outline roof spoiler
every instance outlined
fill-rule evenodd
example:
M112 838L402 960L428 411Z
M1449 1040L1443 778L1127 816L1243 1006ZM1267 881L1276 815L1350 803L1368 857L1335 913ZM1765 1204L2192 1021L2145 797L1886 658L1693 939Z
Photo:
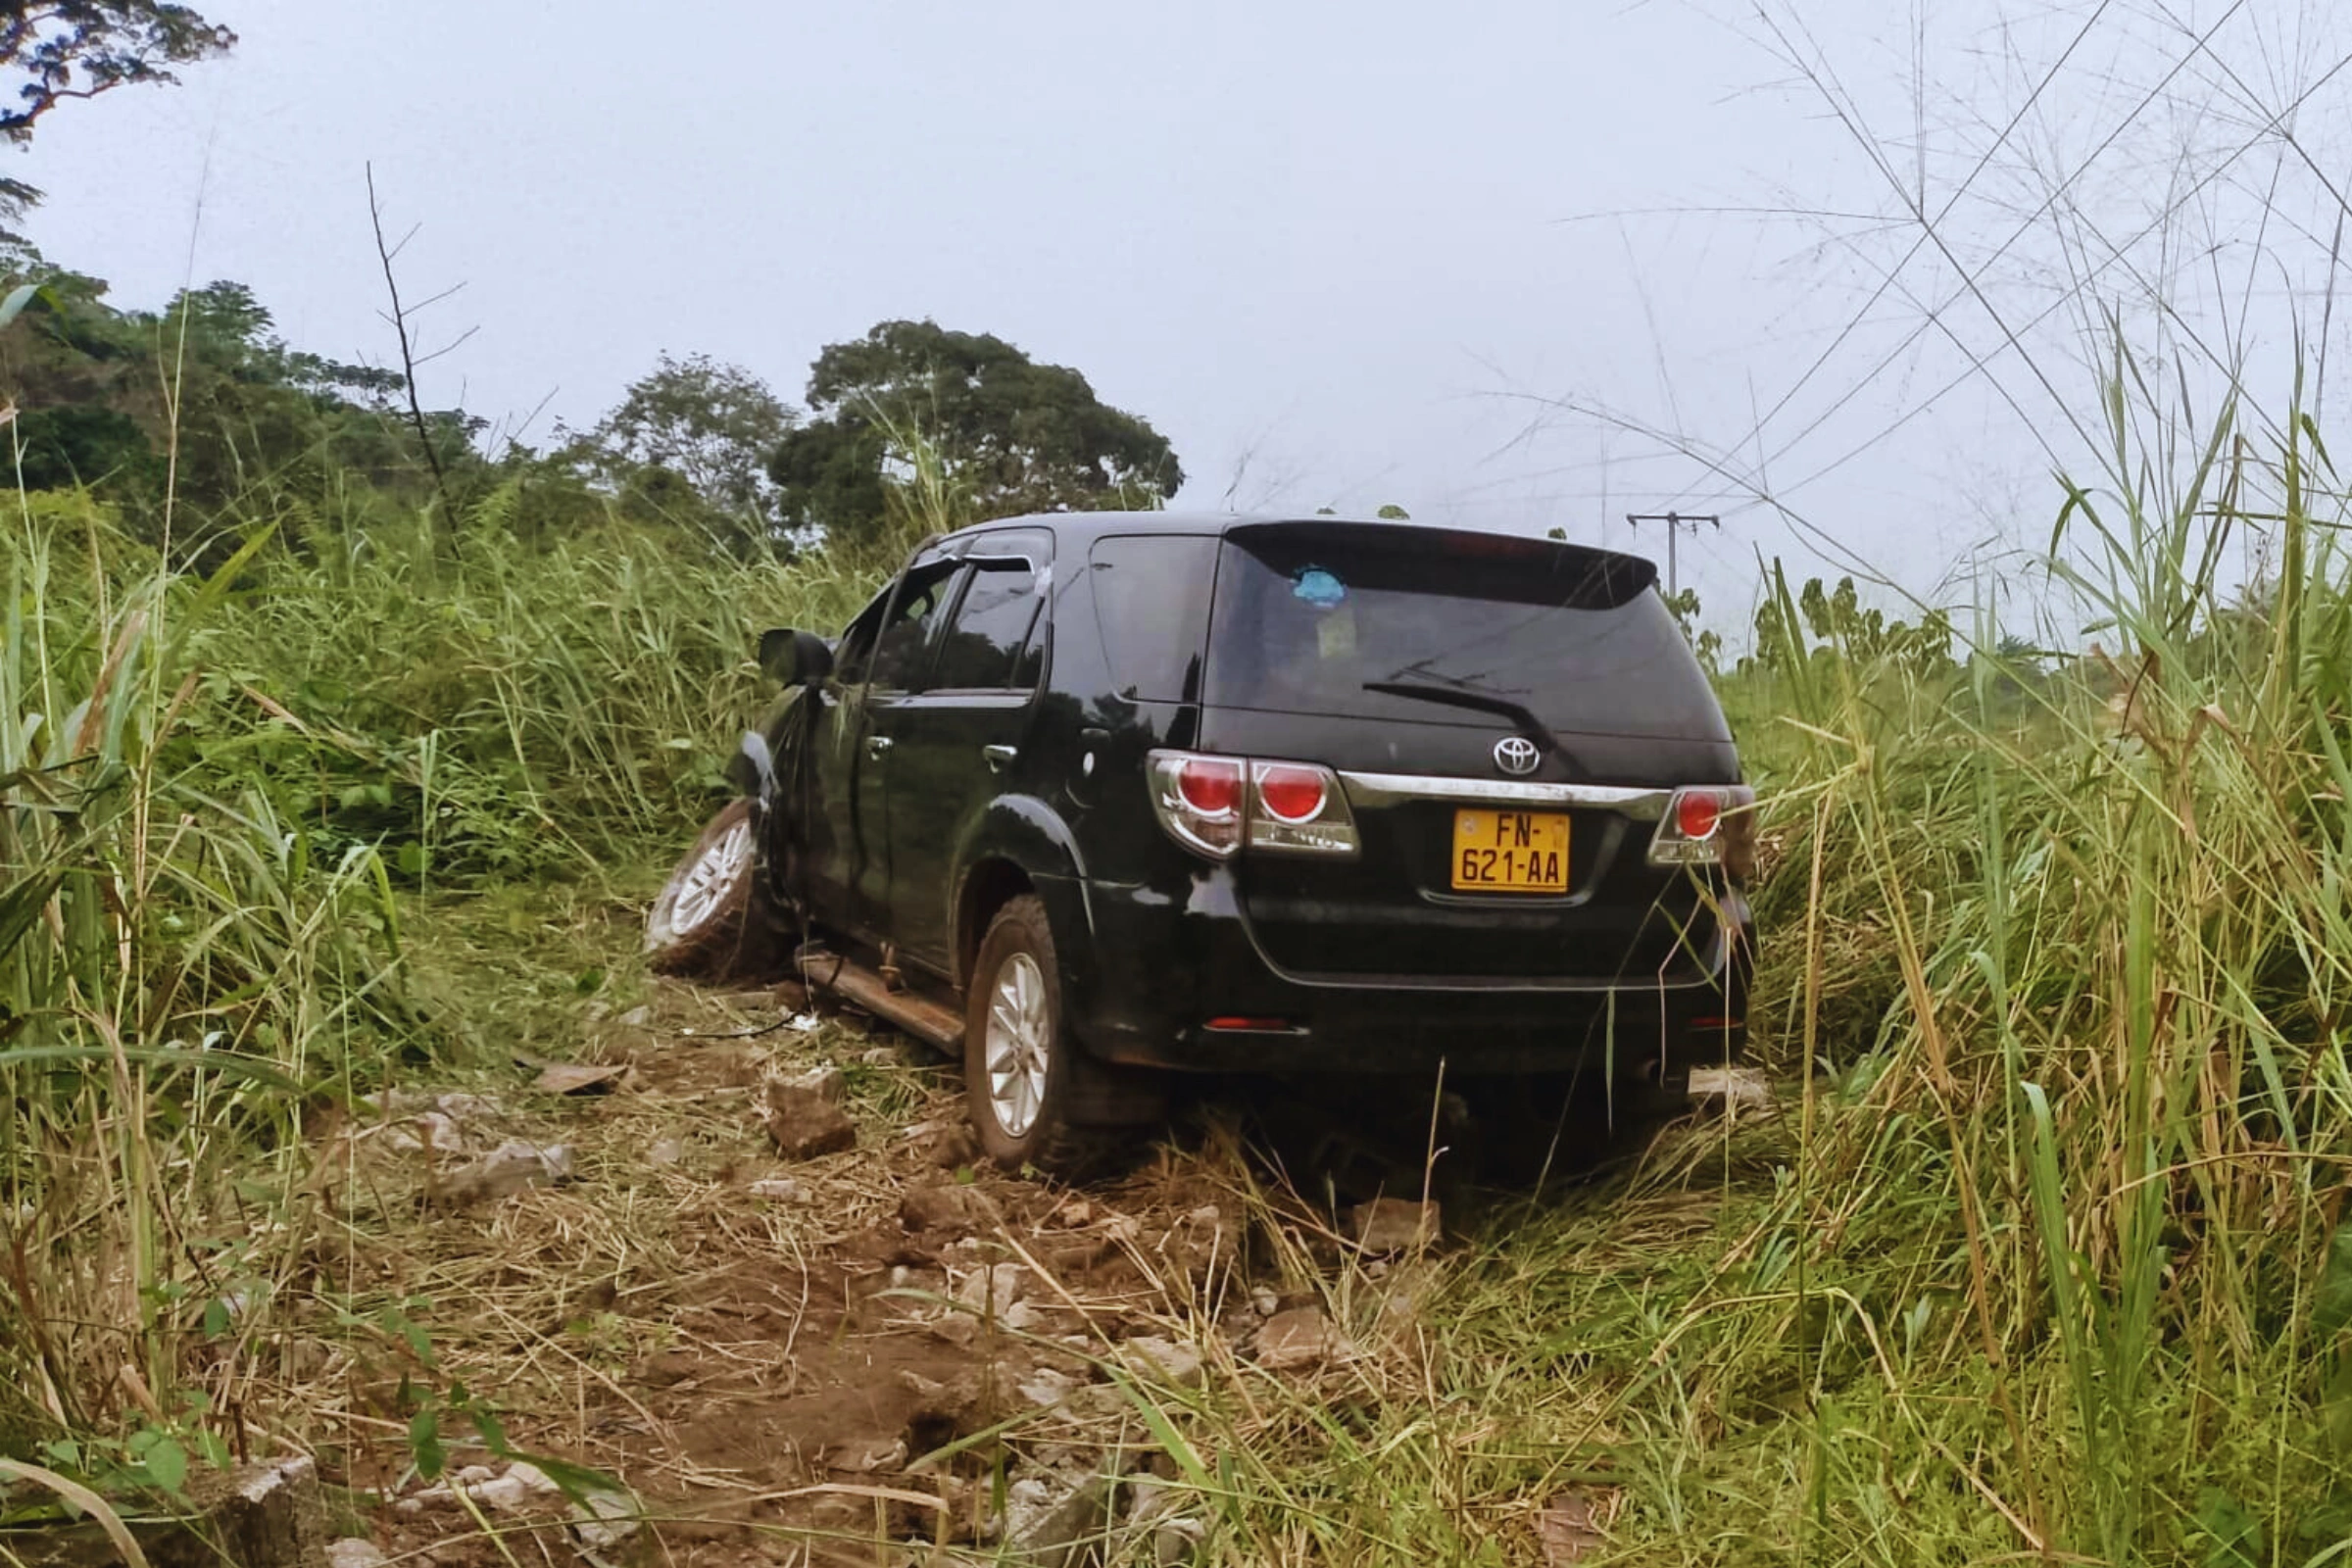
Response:
M1507 564L1552 583L1572 583L1566 601L1584 609L1616 609L1640 597L1657 583L1657 564L1640 556L1544 538L1408 523L1304 518L1240 523L1227 530L1226 537L1246 548L1257 544L1302 545Z

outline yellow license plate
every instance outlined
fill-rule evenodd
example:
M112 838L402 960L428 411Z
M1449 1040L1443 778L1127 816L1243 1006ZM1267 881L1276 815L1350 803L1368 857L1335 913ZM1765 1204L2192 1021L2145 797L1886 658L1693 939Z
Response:
M1461 809L1455 812L1452 848L1451 887L1458 891L1487 892L1566 893L1569 888L1569 815L1558 813Z

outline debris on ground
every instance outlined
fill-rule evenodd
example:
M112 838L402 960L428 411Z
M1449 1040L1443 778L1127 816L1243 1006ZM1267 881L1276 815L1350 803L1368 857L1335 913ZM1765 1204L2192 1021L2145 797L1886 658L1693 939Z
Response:
M436 1196L442 1203L452 1206L498 1201L529 1187L552 1185L572 1176L572 1158L568 1147L559 1144L542 1146L520 1139L510 1139L477 1159L451 1173L442 1183Z
M1557 1494L1535 1516L1534 1526L1545 1568L1569 1568L1605 1545L1605 1537L1596 1525L1594 1500L1591 1494L1576 1488Z
M847 1075L837 1066L827 1064L817 1066L780 1080L786 1087L808 1092L835 1105L843 1103L847 1094Z
M1141 1477L1131 1484L1131 1499L1123 1531L1128 1541L1148 1539L1151 1562L1157 1568L1179 1568L1196 1560L1206 1533L1206 1522L1200 1515L1182 1512L1187 1502L1199 1500L1194 1494L1168 1486L1152 1477ZM1116 1560L1133 1560L1132 1548Z
M627 1087L634 1070L630 1063L603 1064L552 1062L544 1065L532 1088L540 1092L567 1096L601 1094Z
M1321 1307L1309 1305L1278 1312L1261 1323L1254 1338L1258 1365L1275 1371L1303 1370L1345 1357L1350 1349L1344 1338L1334 1329Z
M763 1178L751 1183L747 1190L752 1197L773 1201L799 1203L807 1200L808 1194L804 1184L794 1178Z
M1026 1475L1010 1484L1006 1494L1004 1543L1007 1553L1022 1563L1037 1568L1072 1568L1083 1560L1088 1546L1102 1535L1109 1513L1113 1484L1110 1477L1096 1474L1075 1476L1050 1471Z
M1037 1317L1026 1298L1029 1279L1028 1270L1018 1263L996 1263L976 1270L958 1286L955 1297L960 1305L975 1317L990 1320L1014 1331L1032 1327Z
M1138 1382L1164 1384L1183 1389L1199 1388L1204 1377L1204 1358L1199 1349L1156 1336L1133 1336L1114 1348L1113 1362Z
M532 1466L470 1464L385 1501L338 1568L382 1568L362 1550L431 1568L503 1568L502 1537L533 1541L565 1562L752 1568L824 1536L873 1542L876 1562L944 1562L938 1544L1023 1565L1185 1564L1213 1555L1213 1512L1156 1449L1140 1401L1184 1426L1235 1370L1310 1389L1335 1365L1374 1387L1410 1391L1427 1365L1424 1305L1446 1277L1439 1206L1390 1198L1339 1208L1236 1183L1229 1168L1167 1152L1076 1191L1002 1171L985 1161L949 1067L828 1021L808 1038L742 1033L715 997L663 981L636 1025L652 1033L609 1097L402 1091L375 1107L386 1120L327 1135L403 1154L347 1185L349 1200L411 1214L416 1194L452 1206L426 1235L333 1264L339 1290L410 1290L417 1277L480 1312L436 1314L429 1327L444 1375L501 1403L510 1441L612 1477L618 1489L569 1497ZM303 1362L322 1405L348 1383L368 1431L336 1482L366 1496L411 1466L398 1345L388 1365ZM491 1205L530 1186L530 1201Z
M635 1499L624 1494L608 1492L589 1492L579 1498L573 1510L569 1528L584 1555L607 1552L622 1544L639 1531L642 1511Z
M914 1189L904 1196L899 1208L899 1219L908 1232L934 1234L952 1239L983 1230L997 1223L997 1216L988 1198L976 1187L960 1185L940 1185Z
M842 1108L813 1090L773 1078L763 1086L763 1117L768 1133L785 1158L804 1160L854 1149L857 1142L856 1126Z
M1402 1252L1436 1245L1442 1235L1441 1205L1433 1200L1419 1202L1385 1197L1353 1206L1348 1215L1348 1233L1363 1252L1376 1255Z
M363 1538L347 1538L330 1544L326 1550L326 1568L386 1568L391 1559L373 1542Z
M1691 1071L1689 1084L1689 1099L1700 1108L1735 1117L1771 1111L1774 1103L1770 1081L1762 1071L1751 1068L1698 1068Z

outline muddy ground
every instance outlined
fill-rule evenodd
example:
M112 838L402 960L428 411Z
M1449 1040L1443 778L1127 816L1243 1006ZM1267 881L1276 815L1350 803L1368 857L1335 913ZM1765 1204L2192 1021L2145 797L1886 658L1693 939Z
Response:
M808 1002L796 986L727 993L665 980L647 1005L595 1022L569 1064L522 1060L503 1082L409 1085L325 1137L318 1243L302 1288L344 1308L346 1334L275 1346L271 1404L311 1403L311 1438L345 1532L400 1562L472 1568L526 1563L736 1565L961 1561L1157 1563L1191 1560L1205 1530L1187 1417L1205 1398L1339 1398L1429 1383L1418 1313L1446 1264L1429 1209L1353 1206L1382 1195L1417 1200L1449 1128L1425 1088L1391 1087L1387 1116L1271 1090L1216 1086L1164 1133L1134 1138L1094 1180L1074 1187L1004 1175L978 1165L951 1066L883 1025ZM569 1462L619 1484L588 1504L616 1518L579 1526L589 1483L549 1461ZM1477 1197L1440 1183L1458 1230ZM467 1412L493 1408L504 1456ZM511 1462L515 1452L541 1459L568 1488Z

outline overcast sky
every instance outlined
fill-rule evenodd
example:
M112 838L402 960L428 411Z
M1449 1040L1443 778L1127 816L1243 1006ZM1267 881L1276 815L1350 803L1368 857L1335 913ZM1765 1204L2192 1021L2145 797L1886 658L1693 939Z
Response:
M1735 4L1199 0L1181 7L587 0L200 0L242 37L232 58L187 69L182 85L63 107L8 171L50 192L29 230L54 261L112 279L120 304L157 306L186 280L249 282L297 346L379 364L391 355L362 176L369 160L395 232L422 225L399 264L412 295L464 284L427 321L429 340L479 331L426 372L428 400L507 421L589 423L664 351L737 361L796 400L815 351L895 316L1000 334L1042 360L1069 365L1173 439L1189 475L1185 503L1367 511L1394 500L1418 517L1628 544L1625 511L1720 511L1723 528L1685 545L1684 574L1726 628L1745 620L1759 550L1808 573L1865 564L1910 590L1954 596L1953 566L2046 537L2060 498L2049 471L2091 463L2065 416L2097 419L2083 322L2112 306L2197 394L2230 340L2278 388L2299 304L2315 341L2336 201L2352 172L2342 31L2325 4L1938 2L1918 15L1872 0ZM1923 192L1936 240L1903 214Z

